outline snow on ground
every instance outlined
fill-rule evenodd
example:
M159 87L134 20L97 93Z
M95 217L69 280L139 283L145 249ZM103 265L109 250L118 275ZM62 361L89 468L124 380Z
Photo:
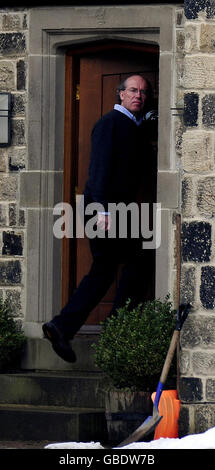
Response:
M215 426L205 432L198 434L193 434L186 436L182 438L162 438L148 442L136 442L123 447L123 449L215 449ZM98 442L91 442L87 443L77 442L67 442L63 443L55 443L45 446L46 449L103 449L104 447Z

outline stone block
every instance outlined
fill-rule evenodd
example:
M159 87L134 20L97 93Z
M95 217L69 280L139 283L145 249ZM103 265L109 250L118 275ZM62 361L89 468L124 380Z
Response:
M132 37L136 33L136 29L151 28L153 29L159 27L161 30L161 51L170 51L172 46L173 15L174 11L172 5L158 5L154 9L154 4L148 5L141 5L115 5L106 7L100 6L88 8L79 7L57 8L39 8L30 10L29 15L29 28L30 32L29 39L29 49L32 54L40 54L42 39L40 32L42 30L52 30L54 34L57 28L57 34L61 33L61 25L63 24L64 29L70 31L77 28L81 30L92 29L92 31L102 32L104 28L110 30L114 28L121 29L129 28L132 32ZM76 39L78 33L75 31ZM129 33L125 33L127 38ZM69 33L67 37L69 40Z
M206 9L206 0L199 0L198 2L195 0L185 0L184 3L184 9L186 18L190 20L198 18L198 13L204 9L205 7Z
M14 13L14 14L7 13L3 15L2 20L2 30L5 31L13 31L22 29L22 17L18 14Z
M207 18L209 19L213 19L215 16L215 5L214 0L209 0L207 6Z
M211 403L212 404L201 404L181 404L180 410L179 421L179 437L185 436L189 434L196 434L204 432L211 428L215 426L215 404Z
M9 231L7 232L3 232L3 244L2 253L3 255L18 256L22 256L23 252L23 234L17 233L11 232L13 231Z
M200 293L200 297L203 307L207 309L213 309L215 306L215 267L211 266L205 266L201 268L201 280Z
M60 200L59 197L62 197L62 172L27 172L22 171L24 172L20 172L20 205L22 208L31 207L47 207L52 208ZM50 188L48 193L47 188Z
M206 380L206 399L207 401L214 402L215 400L215 380L214 378L210 378Z
M213 18L213 17L215 13L215 9L214 0L185 0L184 3L184 9L186 18L190 20L199 18L198 17L199 13L205 11L206 17L209 18Z
M215 94L209 94L211 95L206 95L202 100L202 121L204 126L214 128L215 126Z
M187 402L192 403L201 402L203 399L203 384L201 379L200 378L192 377L181 377L179 383L179 398L182 402L189 403Z
M206 52L210 53L215 51L215 25L205 23L201 24L200 33L200 49L202 52Z
M25 145L25 120L21 119L17 120L13 119L12 122L12 145Z
M19 60L17 63L17 90L21 91L26 89L26 68L25 61L23 60Z
M64 361L58 356L54 352L50 342L43 338L42 337L41 325L40 330L41 338L37 337L33 338L28 335L26 347L22 359L22 369L48 371L46 370L55 371L68 371L80 373L82 371L98 372L98 369L95 365L92 343L98 340L98 336L92 335L82 335L84 337L76 336L73 341L74 350L77 356L77 362L72 364ZM35 325L35 318L34 323Z
M196 130L190 130L183 133L182 151L183 167L186 172L196 173L200 173L212 171L214 168L214 156L213 141L214 137L212 132L207 132Z
M181 122L177 120L175 123L175 145L176 153L180 155L181 155L182 151L182 144L183 130L183 126Z
M19 211L19 215L18 224L20 227L24 227L25 225L25 211L21 209Z
M183 375L188 375L190 370L190 365L191 361L190 356L190 352L188 351L182 350L181 349L179 358L180 368L180 374Z
M194 409L194 417L195 433L199 433L204 432L211 428L215 426L215 404L203 404L205 405L195 406Z
M176 86L181 87L183 87L184 73L184 58L178 57L175 65L176 67Z
M185 52L188 53L193 53L197 52L198 48L198 38L197 40L199 33L199 26L197 25L189 24L185 26Z
M180 337L180 341L182 348L192 349L198 347L202 349L213 348L215 347L215 318L212 316L199 315L198 317L192 315L186 320L186 324L183 327Z
M7 201L11 201L16 199L17 195L17 177L14 175L0 175L0 200Z
M199 95L196 93L192 92L190 93L185 93L184 98L184 125L188 127L194 127L198 126L198 113L199 99Z
M9 204L9 226L16 226L17 222L17 207L15 203L11 203L13 204Z
M104 376L100 373L82 372L73 375L68 372L63 374L55 373L31 372L23 372L19 374L0 374L0 404L17 404L50 407L55 406L59 408L93 408L99 410L104 411L105 407L105 396L104 392L105 380ZM11 292L17 292L12 289Z
M184 13L184 9L180 8L182 9L177 10L176 13L176 26L179 27L183 27L184 25L184 19L185 21Z
M184 69L183 84L185 88L190 89L205 89L209 88L213 89L215 80L215 57L212 55L207 55L201 54L203 55L194 55L186 56L184 60Z
M8 303L10 308L11 308L11 312L14 317L19 318L17 317L22 317L23 315L22 305L21 294L20 290L10 289L11 290L6 290L6 299Z
M166 71L170 70L174 67L173 63L172 54L160 54L160 65L159 82L162 89L164 93L160 93L159 98L160 119L159 120L159 136L165 135L165 139L160 138L159 143L159 170L164 171L168 171L172 167L171 163L171 136L170 131L172 119L171 118L171 113L166 109L170 110L171 106L172 106L171 95L169 92L172 86L170 74L168 77Z
M208 352L204 351L202 352L198 351L193 353L192 363L193 367L194 375L209 376L214 376L215 374L215 353L213 352Z
M27 29L28 29L28 15L25 13L24 12L22 26L24 30Z
M193 305L195 301L196 281L196 271L195 267L190 267L184 266L182 267L181 286L181 303L190 303Z
M163 172L159 172L158 176L157 189L157 201L162 204L162 208L178 208L179 202L179 180L178 173L174 172L162 171Z
M170 264L167 259L166 253L167 253L169 246L171 246L172 220L172 212L168 210L161 209L161 243L160 247L156 251L156 266L157 272L161 272L163 276L156 276L155 283L156 294L158 298L164 298L169 289L169 285L167 281L171 278L171 273L172 275Z
M24 227L25 225L25 211L22 209L18 209L16 204L15 203L11 203L10 205L9 203L9 226L12 227L16 227L14 226L20 227Z
M199 222L196 221L188 223L186 222L182 224L182 258L185 263L191 261L199 263L200 262L206 262L210 260L211 254L211 225L206 222Z
M19 285L21 283L22 277L22 272L21 265L19 260L14 260L16 261L0 261L0 285L5 286Z
M9 61L0 61L0 90L1 92L6 91L4 92L16 90L15 89L15 70L14 63Z
M2 204L0 204L0 226L2 227L7 225L7 209L6 205Z
M178 53L180 53L184 54L185 41L185 37L184 32L183 30L180 30L176 31L176 49Z
M187 405L181 404L180 408L178 424L178 430L179 436L180 438L186 436L190 433L190 406L188 407Z
M7 32L9 33L0 33L0 55L5 56L16 56L21 54L22 56L26 51L26 39L25 34L20 32L15 32L11 33Z
M215 178L213 177L206 177L204 178L203 178L198 181L197 190L197 205L200 215L204 217L211 218L215 216Z
M0 148L0 172L7 172L8 165L7 152Z
M12 94L11 97L12 98L11 109L12 116L24 116L25 114L25 96L22 94Z
M195 209L194 204L194 193L193 180L191 177L187 177L182 180L181 201L181 209L183 217L193 217Z
M18 171L25 168L26 153L26 149L24 148L11 147L9 150L8 156L9 158L9 167L10 171Z
M55 407L51 408L47 407L41 408L33 406L17 406L3 405L1 408L1 418L0 437L1 441L35 441L33 442L47 440L50 442L66 442L70 441L79 442L86 442L90 441L101 442L99 441L107 442L107 434L105 413L101 410L73 408ZM56 422L58 423L56 427Z
M44 175L38 172L21 172L20 177L20 185L21 189L20 194L20 203L21 207L40 207L41 201L41 181Z

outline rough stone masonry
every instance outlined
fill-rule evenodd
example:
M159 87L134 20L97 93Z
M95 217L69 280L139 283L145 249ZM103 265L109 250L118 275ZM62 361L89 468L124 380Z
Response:
M19 208L19 174L20 170L24 169L26 164L26 140L25 136L27 91L26 82L27 53L28 15L23 9L3 9L0 10L0 92L12 92L12 144L10 147L0 148L0 295L10 303L14 316L18 319L24 319L25 262L24 253L24 242L26 235L25 212Z
M181 408L180 415L180 434L201 432L215 425L215 259L215 112L215 4L213 0L186 0L175 8L174 33L176 38L175 47L175 106L184 108L184 115L175 118L175 151L181 178L182 251L181 301L190 301L193 305L193 310L184 326L181 336L180 373L180 391ZM30 152L26 144L29 57L28 52L29 20L29 8L0 8L0 91L10 91L12 95L12 145L8 148L0 148L0 295L10 300L15 317L25 320L27 219L25 211L20 209L20 173L27 168Z
M184 27L177 33L182 35L184 40L184 49L181 53L181 72L177 91L184 94L184 118L181 131L181 152L180 156L182 167L182 267L181 300L192 302L194 308L181 334L181 369L180 392L181 405L180 418L180 434L199 432L215 425L215 270L214 246L215 214L215 132L215 58L214 54L215 46L215 12L214 1L196 1L186 0L184 4Z

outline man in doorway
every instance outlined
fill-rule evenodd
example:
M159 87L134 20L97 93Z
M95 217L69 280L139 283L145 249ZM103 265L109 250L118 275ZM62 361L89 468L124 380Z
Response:
M91 157L89 169L89 176L84 190L85 205L94 202L101 203L105 210L97 214L97 226L106 236L89 239L93 262L89 273L84 277L64 308L49 322L42 325L44 336L50 341L55 352L64 360L70 362L75 362L76 356L72 348L70 341L82 326L95 306L101 301L112 283L120 263L124 265L113 306L109 315L116 314L118 308L124 305L127 299L131 298L133 306L147 299L149 277L147 271L148 250L143 250L141 238L132 238L129 229L127 238L108 238L108 233L111 227L111 215L108 210L108 203L112 202L117 203L122 202L126 204L137 201L139 189L146 187L154 167L153 154L150 140L154 131L156 121L146 118L151 116L150 110L151 102L151 85L142 75L130 75L118 88L119 104L115 105L113 110L102 117L95 125L92 132L91 149Z

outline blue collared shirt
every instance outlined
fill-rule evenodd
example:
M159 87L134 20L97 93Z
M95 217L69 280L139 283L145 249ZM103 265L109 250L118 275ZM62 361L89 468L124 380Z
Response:
M124 114L136 123L137 126L138 124L138 126L142 123L143 119L142 117L138 119L137 120L136 116L131 113L128 109L123 106L119 104L115 104L114 107L114 109L123 113Z

